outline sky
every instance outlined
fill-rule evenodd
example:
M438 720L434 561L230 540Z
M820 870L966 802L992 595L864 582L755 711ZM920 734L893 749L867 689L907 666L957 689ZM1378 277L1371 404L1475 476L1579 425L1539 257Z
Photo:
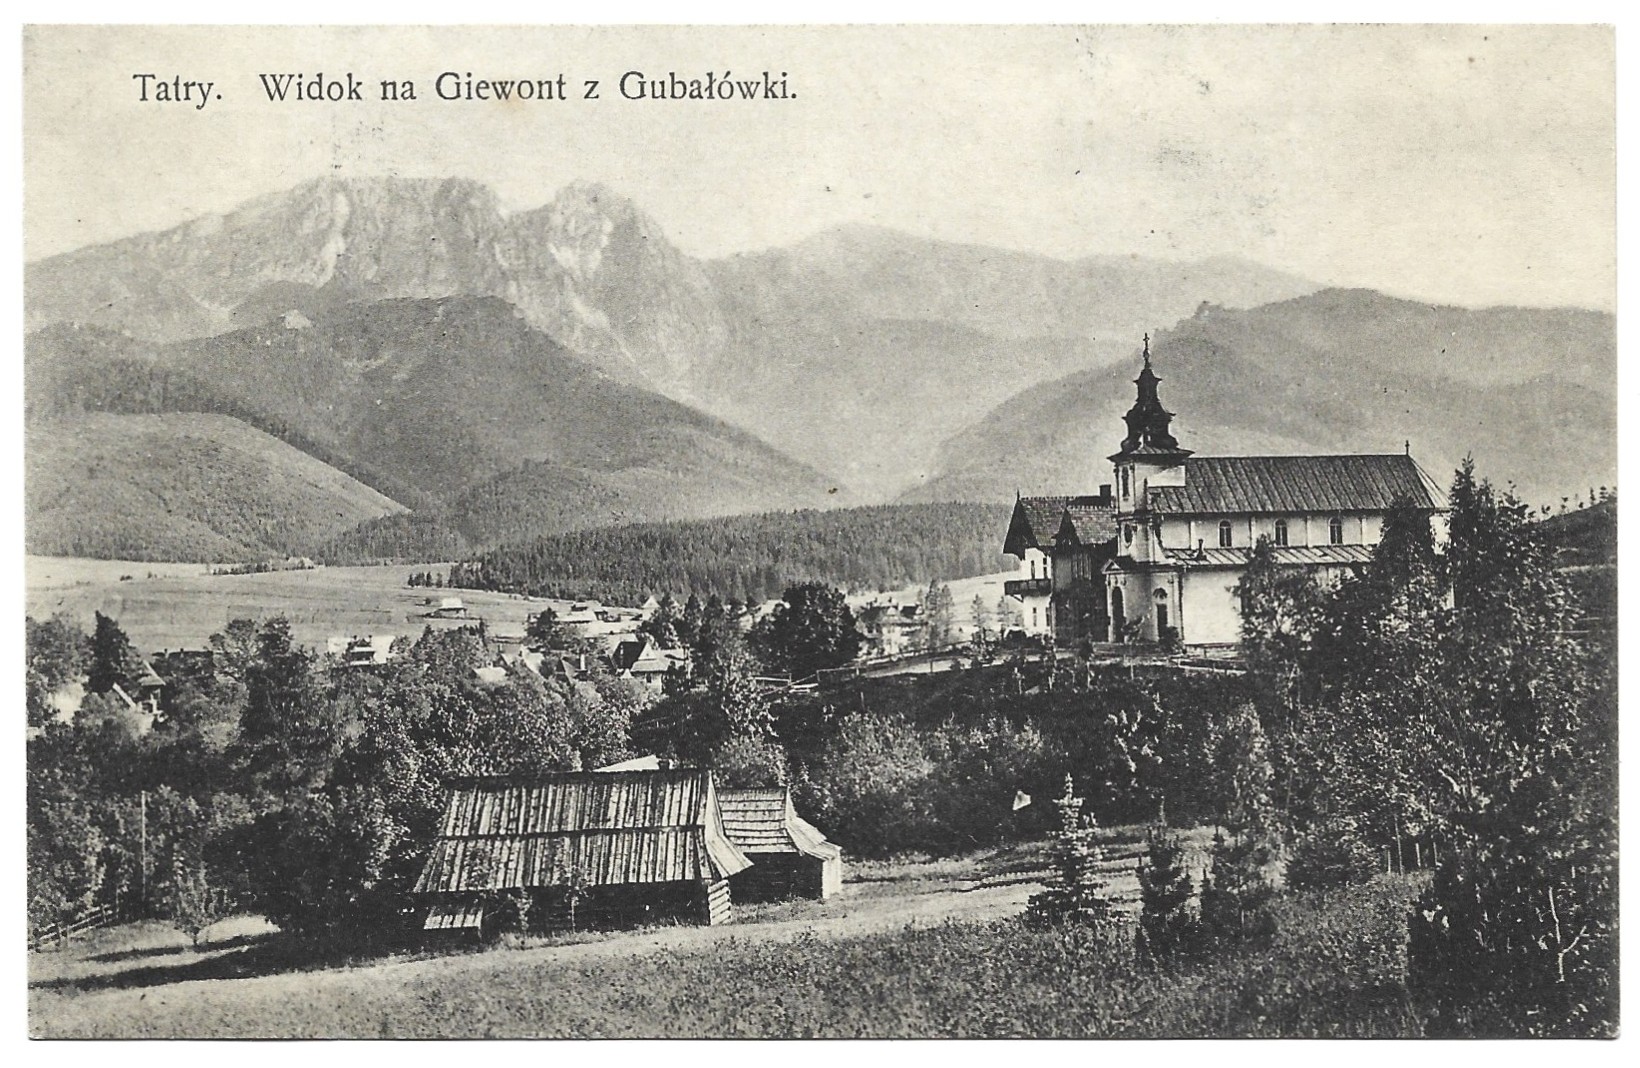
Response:
M600 181L633 198L686 253L712 257L790 243L843 222L881 225L923 236L1072 257L1133 254L1179 259L1238 255L1330 285L1360 286L1438 303L1616 306L1615 59L1613 30L1599 27L916 27L627 28L33 27L24 32L24 182L26 259L166 227L325 175L463 176L486 182L510 211L540 206L572 179ZM693 78L728 69L737 79L784 73L792 100L624 101L615 84L625 71ZM565 78L573 99L557 102L438 101L432 83L444 70L484 78ZM256 75L317 72L363 79L363 102L270 104ZM214 83L207 106L139 100L136 72ZM412 103L375 100L382 79L413 79L420 98ZM600 100L580 99L587 78L600 81Z

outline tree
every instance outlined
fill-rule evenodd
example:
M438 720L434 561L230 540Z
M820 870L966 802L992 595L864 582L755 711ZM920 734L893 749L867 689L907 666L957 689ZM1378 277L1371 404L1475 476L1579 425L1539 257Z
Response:
M931 650L945 649L952 644L954 631L954 600L948 584L931 582L923 600L923 613L925 625L924 637L927 647Z
M1066 774L1063 795L1054 802L1060 814L1061 826L1048 847L1054 870L1043 890L1028 900L1027 921L1039 926L1081 925L1101 926L1109 922L1112 912L1105 894L1107 883L1098 871L1104 855L1097 843L1097 825L1091 816L1082 816L1083 799L1075 796L1071 776Z
M257 624L252 619L234 619L220 632L212 634L209 639L209 645L213 653L213 667L216 672L243 682L248 678L249 670L257 654Z
M732 622L722 599L715 592L707 600L701 610L700 620L692 645L692 653L697 662L705 662L723 645L733 638L738 638L739 634Z
M1476 478L1467 460L1454 481L1446 568L1452 587L1451 625L1442 633L1440 675L1460 680L1433 710L1419 778L1434 825L1445 842L1436 876L1410 916L1409 971L1412 984L1440 1005L1446 1025L1481 1034L1600 1035L1615 1027L1616 861L1616 668L1578 640L1578 609L1519 501Z
M999 598L996 607L995 625L999 640L1006 639L1008 635L1022 627L1022 616L1018 603L1013 599L1005 594Z
M973 619L973 639L977 650L983 657L997 635L992 634L990 614L982 594L976 594L971 604L971 612Z
M1221 726L1216 745L1216 764L1222 775L1222 822L1233 831L1265 841L1273 834L1274 810L1272 799L1274 776L1268 745L1256 707L1248 702L1238 706Z
M1244 833L1231 840L1218 832L1213 841L1211 866L1202 888L1200 918L1203 937L1209 941L1224 944L1268 941L1276 932L1276 921L1271 905L1275 892L1265 873L1272 857L1269 848L1254 835Z
M1148 831L1146 852L1141 856L1137 872L1140 889L1141 911L1137 935L1141 957L1161 961L1191 951L1197 934L1197 924L1189 909L1194 890L1193 883L1185 868L1186 851L1182 839L1158 824Z
M591 874L578 863L560 854L555 858L551 876L550 887L566 914L572 931L577 929L577 909L590 895L592 885Z
M677 620L676 629L681 645L693 649L698 642L703 619L703 606L697 594L691 592Z
M793 785L801 810L815 812L815 821L849 851L866 855L881 855L904 850L907 842L927 841L932 831L930 784L935 768L922 734L900 718L886 715L851 713L841 718L834 732L806 769L798 769Z
M133 688L133 680L140 676L141 662L125 633L114 620L96 611L94 631L90 643L87 688L87 693L98 694L109 693L116 684L129 691Z
M256 655L246 669L247 703L241 720L240 743L253 775L276 793L322 778L341 743L340 733L325 716L334 707L317 694L312 655L293 644L289 622L282 617L266 621L258 631Z
M68 617L58 615L42 623L26 616L26 712L28 726L42 726L55 714L49 700L55 692L77 680L85 670L88 657L88 643L85 635Z
M1242 651L1251 668L1274 682L1276 702L1288 702L1294 699L1295 680L1304 653L1309 649L1325 600L1310 570L1300 567L1286 567L1276 564L1274 547L1267 537L1260 536L1249 558L1247 567L1235 590L1241 602L1242 620L1241 631Z
M667 649L679 648L682 644L678 630L681 614L675 601L669 593L663 595L653 613L639 624L637 632L650 636L660 648Z
M525 644L531 649L542 652L564 649L568 646L572 636L568 630L561 624L555 611L548 606L530 617L525 636Z
M224 918L227 913L224 896L212 883L209 873L203 861L189 863L178 857L174 862L164 887L162 905L166 914L180 931L189 936L193 945L197 947L203 931Z
M796 678L806 678L821 669L840 667L855 660L863 639L856 627L856 620L841 590L821 583L807 583L788 586L779 605L754 628L753 639L756 651L761 659Z
M788 780L787 759L784 747L772 738L748 734L734 734L720 744L709 761L714 771L714 780L719 787L736 788L756 788L785 786Z

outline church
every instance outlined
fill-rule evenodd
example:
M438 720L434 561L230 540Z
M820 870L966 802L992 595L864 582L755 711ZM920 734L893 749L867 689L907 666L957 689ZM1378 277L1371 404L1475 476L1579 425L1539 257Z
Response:
M1005 593L1021 601L1025 632L1061 642L1142 643L1230 648L1240 643L1242 612L1237 589L1254 545L1267 537L1279 564L1307 568L1324 584L1335 583L1371 557L1389 510L1399 501L1430 512L1438 539L1443 536L1444 494L1407 452L1402 454L1201 457L1182 447L1169 429L1174 416L1161 405L1147 339L1134 404L1124 417L1127 434L1111 457L1113 482L1101 485L1097 495L1017 498L1003 551L1018 558L1020 577L1006 582Z

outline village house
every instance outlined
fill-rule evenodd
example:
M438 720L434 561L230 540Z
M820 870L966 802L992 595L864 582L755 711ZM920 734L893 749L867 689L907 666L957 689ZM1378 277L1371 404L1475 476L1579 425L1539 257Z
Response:
M609 650L610 667L618 677L631 678L659 692L670 673L687 679L693 668L688 650L660 648L649 635L636 635L613 641Z
M919 603L900 603L892 597L867 603L856 610L856 628L865 640L862 651L866 657L895 657L917 649L927 626Z
M329 655L336 658L338 667L345 669L369 668L386 664L394 656L393 647L395 636L391 634L374 634L354 637L332 636L327 639L326 650Z
M461 598L454 596L444 596L436 599L428 598L422 603L430 609L423 616L428 619L446 620L450 619L465 620L473 618Z
M1438 539L1444 537L1442 493L1406 450L1403 454L1200 457L1181 447L1169 430L1173 414L1161 407L1147 339L1135 402L1124 418L1128 431L1116 453L1108 457L1115 478L1095 496L1018 498L1004 547L1031 574L1009 582L1005 590L1027 606L1026 625L1050 629L1059 641L1132 642L1232 647L1240 643L1242 611L1238 588L1251 552L1261 538L1269 540L1277 564L1303 568L1328 585L1370 560L1389 511L1399 503L1429 514Z
M573 882L586 890L577 914L600 926L672 921L716 925L733 919L729 879L753 863L726 836L711 771L700 768L562 773L538 776L468 778L449 782L446 805L436 838L414 891L429 908L424 930L481 929L489 899L498 892L519 891L532 897L532 914L555 915L567 908L562 890Z

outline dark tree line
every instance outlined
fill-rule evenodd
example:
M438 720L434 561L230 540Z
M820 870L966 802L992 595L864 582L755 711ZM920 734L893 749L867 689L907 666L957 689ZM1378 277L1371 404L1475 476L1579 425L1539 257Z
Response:
M593 597L614 603L636 603L661 592L716 594L725 600L755 603L777 597L792 583L819 582L847 589L886 589L926 582L931 575L956 578L1001 570L997 533L1006 526L1007 510L998 506L969 504L923 504L765 514L605 528L548 536L530 543L488 551L451 571L450 584L555 597Z

